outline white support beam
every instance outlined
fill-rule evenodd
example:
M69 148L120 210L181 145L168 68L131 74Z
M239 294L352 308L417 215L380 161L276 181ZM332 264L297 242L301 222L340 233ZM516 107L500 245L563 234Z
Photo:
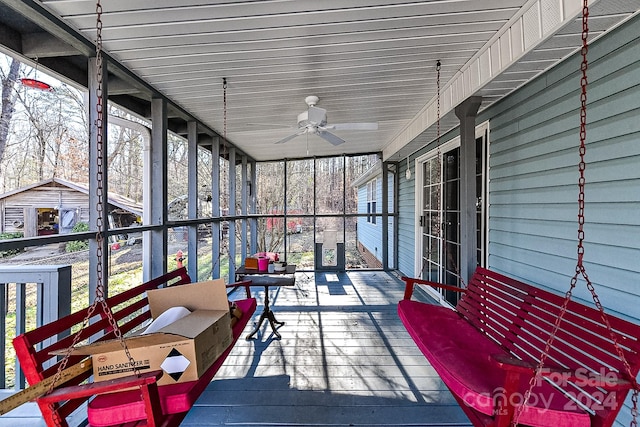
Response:
M76 56L80 54L79 50L55 37L53 37L49 32L42 32L25 34L22 38L22 54L30 58L40 58L66 56Z

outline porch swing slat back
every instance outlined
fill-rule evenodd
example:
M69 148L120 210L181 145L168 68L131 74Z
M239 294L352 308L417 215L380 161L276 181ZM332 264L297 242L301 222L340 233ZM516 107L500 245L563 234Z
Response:
M226 287L240 286L245 288L247 299L235 301L244 315L233 327L233 343L197 381L157 387L156 382L160 376L161 370L116 380L83 384L93 374L89 369L62 384L51 393L36 400L48 426L55 426L54 409L61 420L61 426L67 426L66 418L89 401L88 413L90 425L135 425L139 422L145 425L178 425L189 409L221 366L256 309L256 300L250 296L249 281L231 284ZM81 342L91 337L100 336L96 341L114 339L115 335L105 313L96 311L92 319L93 323L81 328L87 313L88 307L18 336L13 342L20 365L29 384L34 385L55 375L61 360L50 354L70 347L73 341L73 334L78 328L81 335ZM170 286L187 285L192 281L183 267L106 299L106 303L122 334L140 329L151 317L145 292L165 285ZM70 356L67 367L82 362L83 356ZM138 389L127 390L133 386Z
M398 312L408 332L457 399L462 408L476 426L492 425L505 426L510 424L519 400L508 396L524 396L564 301L563 297L478 266L454 310L410 299L415 285L428 285L438 288L440 284L419 279L405 277L406 287L405 298L398 304ZM532 397L520 416L521 424L535 426L611 426L633 384L597 309L570 300L541 375L546 379L535 379ZM613 333L629 364L633 375L637 376L640 369L640 326L609 314Z

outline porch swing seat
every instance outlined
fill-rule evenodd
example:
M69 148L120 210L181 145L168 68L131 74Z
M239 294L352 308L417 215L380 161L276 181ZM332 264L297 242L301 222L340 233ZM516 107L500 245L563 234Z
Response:
M196 381L157 386L157 380L162 376L162 370L145 373L139 377L135 375L102 382L84 383L91 375L91 371L87 371L70 379L51 393L36 399L47 426L67 427L66 418L86 404L89 425L94 427L113 426L178 426L222 365L245 327L252 317L257 305L250 293L250 280L231 284L226 287L244 287L247 298L234 301L242 315L232 327L232 343ZM88 308L86 308L16 337L13 342L18 360L28 382L33 385L53 377L61 361L50 354L69 347L73 339L68 331L82 324ZM118 322L120 331L124 334L144 326L151 316L145 291L164 286L187 286L192 281L183 267L106 299L112 317ZM114 339L114 334L104 313L96 313L97 320L81 330L83 339L102 331L106 333L98 340ZM79 356L70 356L68 366L72 366L83 359ZM60 424L55 421L58 416L63 420Z
M233 328L233 342L227 349L201 377L195 381L159 386L158 392L161 411L165 418L183 417L188 412L222 365L233 348L234 344L240 336L256 307L255 298L236 301L237 306L243 314L241 321L236 323ZM102 394L94 398L88 405L88 420L90 425L96 427L103 427L123 424L143 420L147 418L145 406L138 390L130 390L116 393Z
M478 266L470 281L455 309L411 300L415 284L449 288L445 285L404 276L406 287L404 299L398 303L398 313L407 331L475 426L509 426L517 407L522 401L563 302L562 297ZM597 309L571 301L549 354L542 378L536 380L528 403L523 409L519 419L520 424L549 427L611 426L632 386ZM640 368L640 327L619 318L609 316L617 340L624 352L633 374L637 375Z

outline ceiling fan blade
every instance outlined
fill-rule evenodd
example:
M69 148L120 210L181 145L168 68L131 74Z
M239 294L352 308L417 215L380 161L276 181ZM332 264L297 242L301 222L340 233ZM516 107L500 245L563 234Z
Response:
M321 126L326 124L326 110L318 107L313 106L309 106L308 111L308 121L316 125Z
M345 142L344 140L329 132L322 130L318 130L317 135L334 145L336 146L341 144Z
M294 125L281 123L264 123L250 122L243 125L245 129L261 129L259 130L266 129L272 129L276 130L281 129L298 129L298 127Z
M378 123L338 123L334 124L325 126L326 129L339 130L378 130Z
M286 142L294 138L303 134L307 131L306 128L300 130L296 133L288 136L274 143L275 144L281 144Z

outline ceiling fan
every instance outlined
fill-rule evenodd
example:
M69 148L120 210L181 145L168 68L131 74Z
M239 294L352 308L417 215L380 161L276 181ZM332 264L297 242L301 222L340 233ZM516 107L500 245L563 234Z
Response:
M316 106L319 100L318 96L307 96L305 101L309 107L307 111L303 112L298 115L298 130L297 132L278 141L274 144L279 144L284 143L298 136L305 134L314 134L337 146L345 142L344 140L328 131L329 130L378 130L378 123L355 123L327 124L326 110Z

